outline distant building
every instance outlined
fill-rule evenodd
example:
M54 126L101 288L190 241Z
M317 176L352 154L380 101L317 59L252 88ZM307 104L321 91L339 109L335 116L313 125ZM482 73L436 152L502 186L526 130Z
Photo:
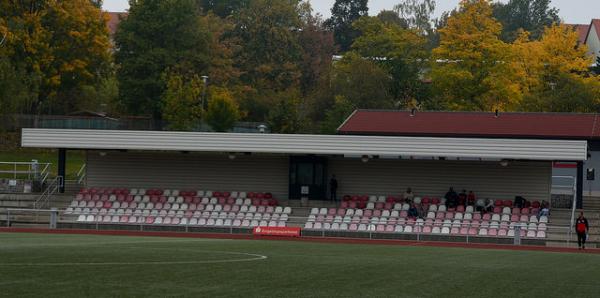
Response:
M570 25L578 32L579 36L579 44L585 44L588 48L588 53L594 56L594 64L600 56L600 19L592 19L591 23L587 25L585 24L576 24Z

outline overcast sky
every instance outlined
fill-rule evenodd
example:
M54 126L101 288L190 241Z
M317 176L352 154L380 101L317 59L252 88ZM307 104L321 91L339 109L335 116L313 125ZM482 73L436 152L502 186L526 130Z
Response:
M600 0L552 0L552 5L556 7L560 10L559 14L565 23L572 23L589 24L592 18L600 18ZM370 14L375 15L380 11L384 9L390 9L401 0L369 0ZM326 17L329 17L331 8L336 0L310 0L316 12L320 13ZM128 0L104 0L104 9L108 11L125 11L128 7ZM450 10L456 7L460 0L437 0L437 4L436 15L440 15L444 11Z

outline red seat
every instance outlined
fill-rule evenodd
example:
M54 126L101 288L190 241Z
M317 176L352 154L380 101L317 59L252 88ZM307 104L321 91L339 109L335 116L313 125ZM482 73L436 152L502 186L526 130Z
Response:
M346 201L342 201L340 205L341 208L348 208L349 204L350 203Z
M155 219L154 217L146 217L146 224L153 224Z
M459 205L458 207L457 205L456 211L459 212L463 212L465 211L465 207L463 205Z
M225 197L218 197L218 203L219 205L223 205L226 204L227 200Z
M388 196L386 199L386 203L391 203L395 202L395 198L391 196Z
M341 208L337 210L337 215L340 216L344 216L346 214L346 210L345 208ZM336 214L335 212L334 215Z
M103 208L110 209L112 206L112 202L106 201L105 203L104 201Z
M258 193L257 192L256 197L260 199L264 199L264 194L262 193Z
M539 208L540 206L540 202L536 201L534 201L531 203L531 207L534 208Z
M488 236L497 236L498 230L494 228L492 228L488 230Z
M491 215L488 213L487 213L482 216L482 220L487 221L489 221L491 219Z
M224 192L223 191L222 196L228 198L231 196L231 193L229 192Z
M481 213L474 213L473 216L473 220L481 220L482 218Z
M274 196L270 193L265 193L264 196L264 198L268 199L272 199L273 197Z
M158 195L154 194L150 196L150 202L155 203L157 203L158 202L160 197Z
M380 217L382 212L381 209L376 209L372 211L374 212L373 213L372 216L376 217Z
M521 209L517 207L513 207L512 210L512 214L518 214L516 215L520 214L521 210Z
M454 212L448 211L450 212L446 212L445 217L445 219L454 219Z
M382 202L377 202L375 205L375 209L383 209L384 205L384 203Z
M514 203L510 200L505 200L503 205L506 207L512 207L512 203ZM489 232L488 230L488 234L489 236Z
M431 201L431 203L435 205L439 205L440 203L440 199L438 198L432 198Z
M424 204L430 204L430 198L426 197L423 197L421 203Z
M478 231L477 232L477 228L471 227L473 228L469 228L468 234L471 235L477 235Z
M501 213L502 211L502 207L495 206L493 210L493 213Z
M342 197L342 201L345 202L347 202L351 200L351 197L349 195L345 195Z
M386 202L384 205L384 209L389 210L393 208L393 203Z
M197 205L201 203L201 198L197 197L194 197L193 199L193 203Z
M501 206L503 205L503 201L499 200L495 200L494 202L494 206L502 207Z
M527 215L530 214L530 209L528 208L524 208L521 210L521 214Z

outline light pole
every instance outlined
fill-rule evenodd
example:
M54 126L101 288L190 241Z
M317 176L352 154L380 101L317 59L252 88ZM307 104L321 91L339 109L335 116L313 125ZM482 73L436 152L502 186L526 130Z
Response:
M203 75L201 77L203 81L204 87L203 85L202 98L202 106L203 110L206 110L208 105L206 96L207 92L208 82L209 76Z

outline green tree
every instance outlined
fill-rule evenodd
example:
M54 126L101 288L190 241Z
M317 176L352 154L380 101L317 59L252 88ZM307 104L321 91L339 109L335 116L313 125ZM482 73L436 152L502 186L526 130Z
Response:
M364 17L356 21L354 25L361 33L351 48L362 57L372 60L388 72L392 79L390 83L390 94L394 97L397 107L413 107L416 101L424 100L426 84L422 82L421 73L429 54L426 48L427 40L424 36L424 32L418 29L404 29L395 24L386 24L376 17Z
M342 96L339 95L335 97L335 102L333 107L327 111L325 120L321 126L321 133L328 134L334 134L337 132L337 128L352 114L357 107L347 100Z
M221 18L225 18L239 12L243 8L247 6L250 0L200 0L202 8L206 12L210 11Z
M161 76L167 69L182 74L207 75L210 64L210 50L211 34L207 26L202 26L201 9L195 0L146 0L142 1L130 1L129 16L120 23L115 39L118 50L115 55L116 61L119 65L117 76L119 81L120 89L120 99L127 112L138 115L142 114L151 115L160 118L162 114L161 98L166 89L166 82Z
M448 18L448 25L440 31L441 40L439 46L433 50L432 67L431 75L435 94L437 100L431 108L458 110L475 110L479 111L510 110L520 103L522 96L518 79L511 68L511 53L509 45L500 40L501 26L492 16L492 9L489 1L485 0L461 1L461 10Z
M335 96L341 96L356 108L371 109L387 109L395 107L394 97L390 94L390 88L392 79L386 70L370 59L365 59L361 56L350 51L342 60L336 63L334 69L332 77L332 88Z
M559 23L560 19L558 15L558 9L550 6L550 0L511 0L506 3L498 2L493 4L493 16L502 24L503 28L501 38L507 42L512 42L518 37L520 29L531 33L531 38L535 39L539 39L544 31L545 27L551 26L552 24Z
M368 0L336 0L331 10L331 18L327 20L325 25L331 29L334 33L335 40L340 52L345 52L349 50L354 40L360 33L352 27L352 24L361 17L368 15Z
M198 126L200 120L202 108L200 102L201 95L203 90L203 81L198 76L194 76L188 81L185 80L183 75L175 72L167 72L162 76L166 83L166 90L162 96L163 113L162 118L168 122L168 129L173 130L188 131Z
M206 121L214 131L221 132L225 132L231 130L234 126L240 115L239 113L239 109L233 98L232 94L226 89L222 88L211 88L210 92L211 96L206 114Z
M240 49L236 54L236 63L241 72L240 79L243 85L249 86L251 90L246 90L244 98L240 102L241 107L248 112L246 120L255 121L265 121L269 110L275 103L274 96L281 92L297 86L302 75L298 65L302 57L302 48L298 41L298 31L301 26L299 11L298 0L255 0L239 12L235 19L236 27L233 34L240 44Z
M276 101L274 105L270 110L268 117L268 123L272 132L276 133L289 134L298 133L302 131L305 123L305 118L302 105L302 102L299 91L295 90L290 90L285 92L281 92L276 95Z
M435 11L436 4L434 0L402 0L402 2L394 6L394 11L396 12L406 25L406 28L410 28L415 29L426 34L432 32L433 14Z

